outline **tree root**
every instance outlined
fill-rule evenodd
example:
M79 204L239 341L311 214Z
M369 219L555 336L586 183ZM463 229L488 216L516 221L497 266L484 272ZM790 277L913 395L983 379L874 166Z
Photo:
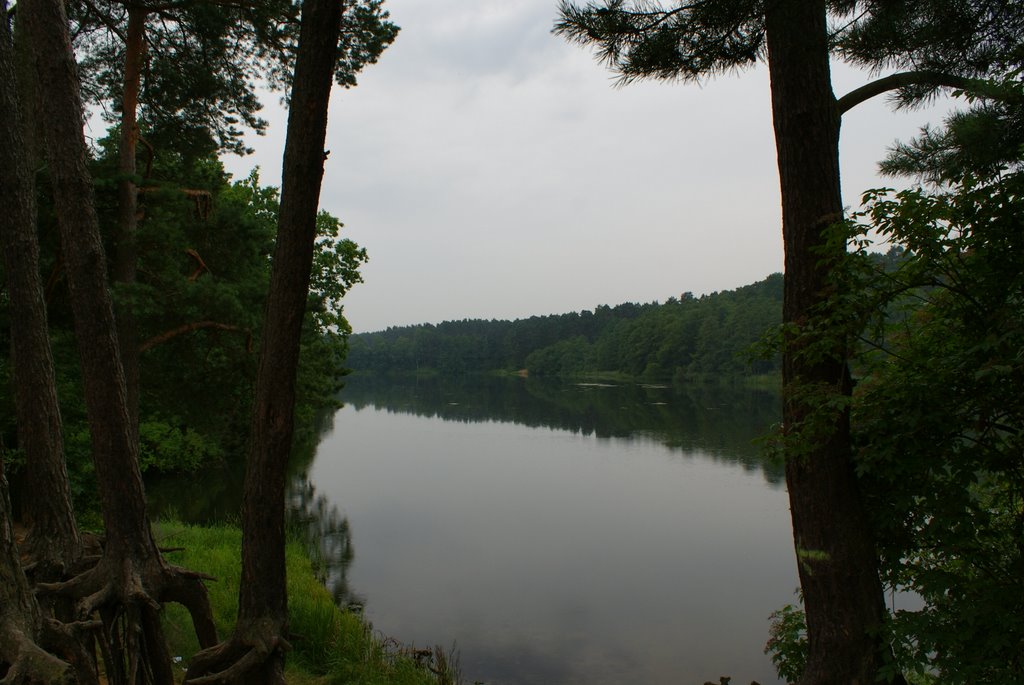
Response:
M8 624L0 628L0 665L7 666L6 674L0 681L0 685L73 685L78 682L75 671L69 663L46 651L13 625Z
M64 623L51 619L44 619L41 634L41 641L53 653L59 655L74 668L77 675L77 682L81 685L98 685L99 681L97 664L94 656L86 647L102 629L102 621L89 621Z
M116 558L109 552L92 567L66 581L55 583L38 583L35 590L43 596L68 598L74 602L75 616L83 622L98 613L102 628L99 647L111 685L132 685L143 682L159 685L173 685L173 673L159 614L162 602L173 601L182 604L190 613L200 646L206 649L217 644L217 637L211 610L203 580L209 576L166 564L159 555L142 560ZM96 626L96 621L80 625Z
M241 683L251 683L255 685L283 685L283 655L291 649L291 645L282 635L284 631L271 620L262 620L246 625L239 625L231 639L195 655L186 674L185 685L231 685Z
M170 573L165 586L163 600L177 603L185 607L192 618L199 645L203 648L212 647L218 643L218 638L207 593L202 580L216 580L211 576L175 566L167 566Z

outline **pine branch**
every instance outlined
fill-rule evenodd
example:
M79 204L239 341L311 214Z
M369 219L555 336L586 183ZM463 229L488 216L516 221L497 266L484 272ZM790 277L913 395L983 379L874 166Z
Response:
M164 332L147 340L140 345L139 351L144 352L155 346L168 341L183 334L202 329L211 329L242 333L247 336L247 351L251 351L252 341L252 334L249 329L213 321L199 321L182 325Z
M999 97L998 91L986 80L967 78L945 73L930 71L911 71L897 73L866 84L850 92L837 100L838 112L843 114L858 105L878 95L905 87L917 85L926 85L949 88L991 97Z

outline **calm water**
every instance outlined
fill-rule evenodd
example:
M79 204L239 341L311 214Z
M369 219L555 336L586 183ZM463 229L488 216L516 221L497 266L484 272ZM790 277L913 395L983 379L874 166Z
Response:
M779 468L763 466L751 441L777 419L777 397L749 390L684 392L662 387L546 384L520 379L496 379L470 384L437 383L372 385L354 378L343 394L348 405L337 413L306 472L296 479L295 505L332 536L339 560L331 579L339 596L351 591L362 603L375 628L408 644L458 646L464 679L492 684L563 683L702 683L728 674L738 684L778 682L764 650L770 612L793 600L796 581L786 495Z

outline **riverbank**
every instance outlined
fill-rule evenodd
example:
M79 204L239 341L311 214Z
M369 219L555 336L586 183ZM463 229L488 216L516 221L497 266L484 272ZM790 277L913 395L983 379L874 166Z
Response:
M718 387L737 387L775 391L781 391L781 372L761 373L732 373L726 374L704 373L684 373L653 375L644 374L634 375L619 371L582 371L577 373L548 375L529 373L528 369L495 369L454 374L445 374L434 368L423 368L413 371L398 371L391 373L379 373L374 370L353 372L349 380L426 381L490 377L505 378L536 378L569 382L598 382L631 385L662 384L680 387L707 386Z
M353 682L385 685L453 685L458 682L457 666L443 650L416 650L379 635L357 614L339 609L327 589L318 581L312 563L299 543L291 542L286 551L289 605L294 650L288 654L286 677L291 685L323 685ZM155 528L161 547L178 550L165 554L169 562L216 577L218 581L208 583L209 594L218 633L222 638L232 632L237 612L237 600L240 571L241 530L236 527L221 525L203 527L163 521ZM171 652L183 675L189 660L199 649L187 611L178 605L168 605L164 615L165 627Z

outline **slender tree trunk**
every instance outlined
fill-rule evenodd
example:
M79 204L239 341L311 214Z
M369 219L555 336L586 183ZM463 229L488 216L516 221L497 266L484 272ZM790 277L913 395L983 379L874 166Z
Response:
M299 48L292 89L283 169L280 212L260 357L243 503L243 564L240 591L239 620L252 623L268 617L287 626L287 601L284 556L284 511L287 468L293 441L295 390L302 324L305 312L316 232L316 221L325 157L324 150L328 109L340 27L341 3L330 0L305 0Z
M64 455L62 429L39 265L39 248L37 236L34 173L29 163L21 105L18 101L11 39L4 14L4 34L0 39L0 169L0 210L4 219L0 226L11 313L11 329L15 394L19 439L27 458L26 473L27 489L38 496L26 498L25 510L30 529L27 550L38 564L37 579L56 581L81 554L81 541L74 516Z
M302 323L304 318L316 232L316 217L325 159L324 150L328 105L335 61L340 20L340 3L324 0L307 0L303 9L302 41L296 66L283 167L279 222L261 350L243 507L245 532L239 615L253 617L286 610L283 580L284 506L287 465L292 446L295 391ZM264 560L277 557L277 561L265 565Z
M808 627L809 660L800 685L876 683L880 668L892 652L880 639L885 610L872 532L862 504L852 460L848 405L841 403L852 392L844 340L828 341L826 352L810 354L798 332L786 347L783 360L784 424L789 438L786 470L796 551ZM833 247L837 254L825 254L827 228L842 218L838 149L840 116L831 87L825 1L784 0L769 4L767 15L768 56L782 201L785 254L784 323L800 327L826 297L830 262L842 257L845 245ZM841 408L823 419L818 411L823 392L840 400ZM816 429L796 434L810 422Z
M129 434L125 385L115 333L116 329L102 244L93 199L92 179L87 166L88 154L83 131L83 114L76 67L72 54L62 4L56 0L24 0L19 3L19 18L31 35L42 105L40 111L46 122L45 148L52 182L74 320L98 481L101 493L108 548L124 546L129 553L149 554L155 550L147 530L140 534L146 520L144 495L137 457L139 450Z
M23 384L34 379L46 383L47 368L52 389L52 360L49 366L49 342L46 338L45 311L41 301L38 279L38 246L35 240L34 186L22 134L23 126L16 88L13 42L9 27L7 0L0 0L0 198L3 220L0 224L12 311L12 336L15 355L15 378L20 435L31 462L41 458L45 461L54 450L59 450L60 418L50 403L49 388L42 388L38 395L24 392ZM22 569L12 524L12 515L2 458L0 454L0 670L6 682L58 683L71 681L73 675L69 666L41 649L36 643L42 631L42 614ZM55 510L55 519L49 520L47 512L35 511L35 515L43 518L35 525L55 525L59 530L66 521L61 512ZM67 532L77 545L77 531L72 518ZM40 412L40 416L24 416L32 410ZM26 349L26 345L39 345L41 350ZM44 340L38 340L40 321ZM34 285L30 271L36 275ZM39 494L50 490L47 485ZM31 322L19 320L27 316ZM38 470L30 477L39 477Z
M124 376L119 355L112 302L87 161L79 83L62 0L20 0L17 14L29 36L40 94L39 112L46 124L45 147L53 188L83 379L85 399L106 536L104 555L96 567L65 583L39 586L44 591L80 599L79 611L87 616L98 610L108 623L125 622L126 640L111 643L118 660L106 665L112 683L124 682L138 669L158 685L171 685L174 679L157 615L160 602L169 599L185 603L192 612L201 645L216 642L205 592L196 575L166 566L152 537L138 461L138 444L131 432Z
M292 446L295 391L301 331L305 311L316 232L316 222L325 156L324 150L329 99L336 60L342 5L335 0L304 0L302 12L300 39L292 87L283 169L280 213L262 341L243 502L243 543L238 622L234 639L193 659L186 682L227 682L240 674L229 670L255 655L262 657L255 666L249 664L245 682L259 685L282 684L288 619L284 550L285 545L284 514L287 466Z
M129 291L136 281L138 265L137 238L138 216L138 187L136 181L136 166L138 131L137 115L142 71L145 53L145 29L147 10L139 5L127 4L128 17L119 146L118 217L111 273L113 283L126 285ZM140 392L138 339L130 291L116 306L116 317L119 346L125 378L129 423L133 439L137 439L138 433Z

